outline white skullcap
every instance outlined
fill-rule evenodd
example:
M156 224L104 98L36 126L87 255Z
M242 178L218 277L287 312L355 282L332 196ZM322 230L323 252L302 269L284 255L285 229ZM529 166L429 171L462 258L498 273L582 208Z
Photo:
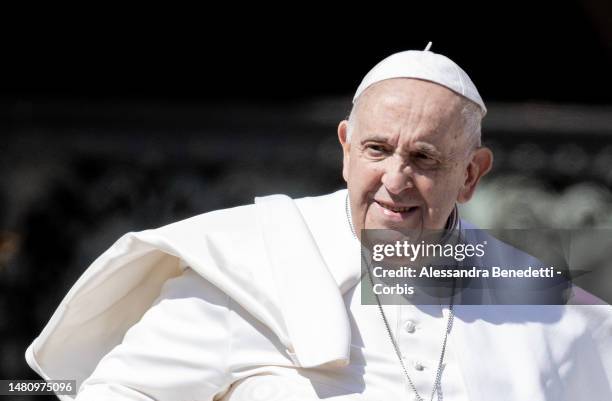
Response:
M412 50L396 53L384 59L371 69L366 75L359 86L353 98L353 104L357 99L368 87L377 82L393 78L414 78L429 81L443 86L470 100L480 106L484 115L487 111L483 101L474 84L465 71L447 57L430 51L431 41L423 51Z

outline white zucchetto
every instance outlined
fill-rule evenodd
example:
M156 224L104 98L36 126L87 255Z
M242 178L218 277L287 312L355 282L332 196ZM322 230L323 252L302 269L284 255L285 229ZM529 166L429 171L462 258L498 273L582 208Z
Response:
M465 71L449 58L443 55L434 53L429 50L431 43L430 41L424 51L410 50L396 53L382 60L368 72L357 89L353 98L354 104L358 97L372 84L391 78L414 78L429 81L443 86L470 100L480 106L484 116L487 110L481 97L476 87Z

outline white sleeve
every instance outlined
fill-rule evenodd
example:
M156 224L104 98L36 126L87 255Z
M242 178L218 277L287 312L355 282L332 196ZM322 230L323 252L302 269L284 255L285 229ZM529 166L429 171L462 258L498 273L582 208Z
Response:
M225 391L230 384L227 366L231 336L229 321L228 296L192 270L188 268L182 275L165 283L160 296L154 305L144 315L140 321L129 329L122 342L102 359L90 377L84 381L77 394L76 401L108 400L157 401L171 400L175 401L212 400L217 393Z

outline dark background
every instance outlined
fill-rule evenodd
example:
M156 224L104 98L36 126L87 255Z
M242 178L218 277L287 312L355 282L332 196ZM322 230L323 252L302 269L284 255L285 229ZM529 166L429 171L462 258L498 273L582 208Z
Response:
M314 96L345 96L352 93L363 76L374 64L393 52L409 49L423 49L428 41L434 42L432 50L447 55L469 72L476 82L483 98L489 101L523 101L530 100L564 102L610 103L612 55L612 4L602 0L519 1L491 3L475 1L468 5L434 4L429 7L416 4L392 5L386 3L349 7L340 12L296 3L290 7L230 6L232 12L209 9L199 10L96 10L67 21L41 15L24 20L6 29L7 39L4 44L2 93L10 99L42 96L52 98L127 98L165 100L249 99L254 101L308 99Z
M612 76L612 3L607 1L575 0L560 2L497 2L468 9L440 4L428 9L379 3L337 12L299 4L272 9L234 4L222 14L205 7L197 10L65 10L68 23L40 10L37 16L25 14L13 25L4 25L0 82L0 378L35 378L22 357L27 345L38 334L70 286L94 258L125 232L158 226L199 213L250 202L254 196L281 192L296 196L323 194L342 187L340 152L334 132L338 122L349 113L351 96L365 73L381 59L396 51L422 48L432 40L432 51L447 55L470 74L490 110L483 126L483 139L496 153L495 169L462 214L484 227L599 227L612 225Z

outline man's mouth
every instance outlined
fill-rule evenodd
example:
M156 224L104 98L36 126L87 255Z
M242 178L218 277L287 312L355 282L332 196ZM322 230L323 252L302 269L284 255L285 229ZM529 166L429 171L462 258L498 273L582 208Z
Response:
M395 205L384 202L378 201L375 200L375 204L376 203L384 209L384 211L392 212L395 214L401 214L401 215L416 211L418 208L418 206L411 206Z

